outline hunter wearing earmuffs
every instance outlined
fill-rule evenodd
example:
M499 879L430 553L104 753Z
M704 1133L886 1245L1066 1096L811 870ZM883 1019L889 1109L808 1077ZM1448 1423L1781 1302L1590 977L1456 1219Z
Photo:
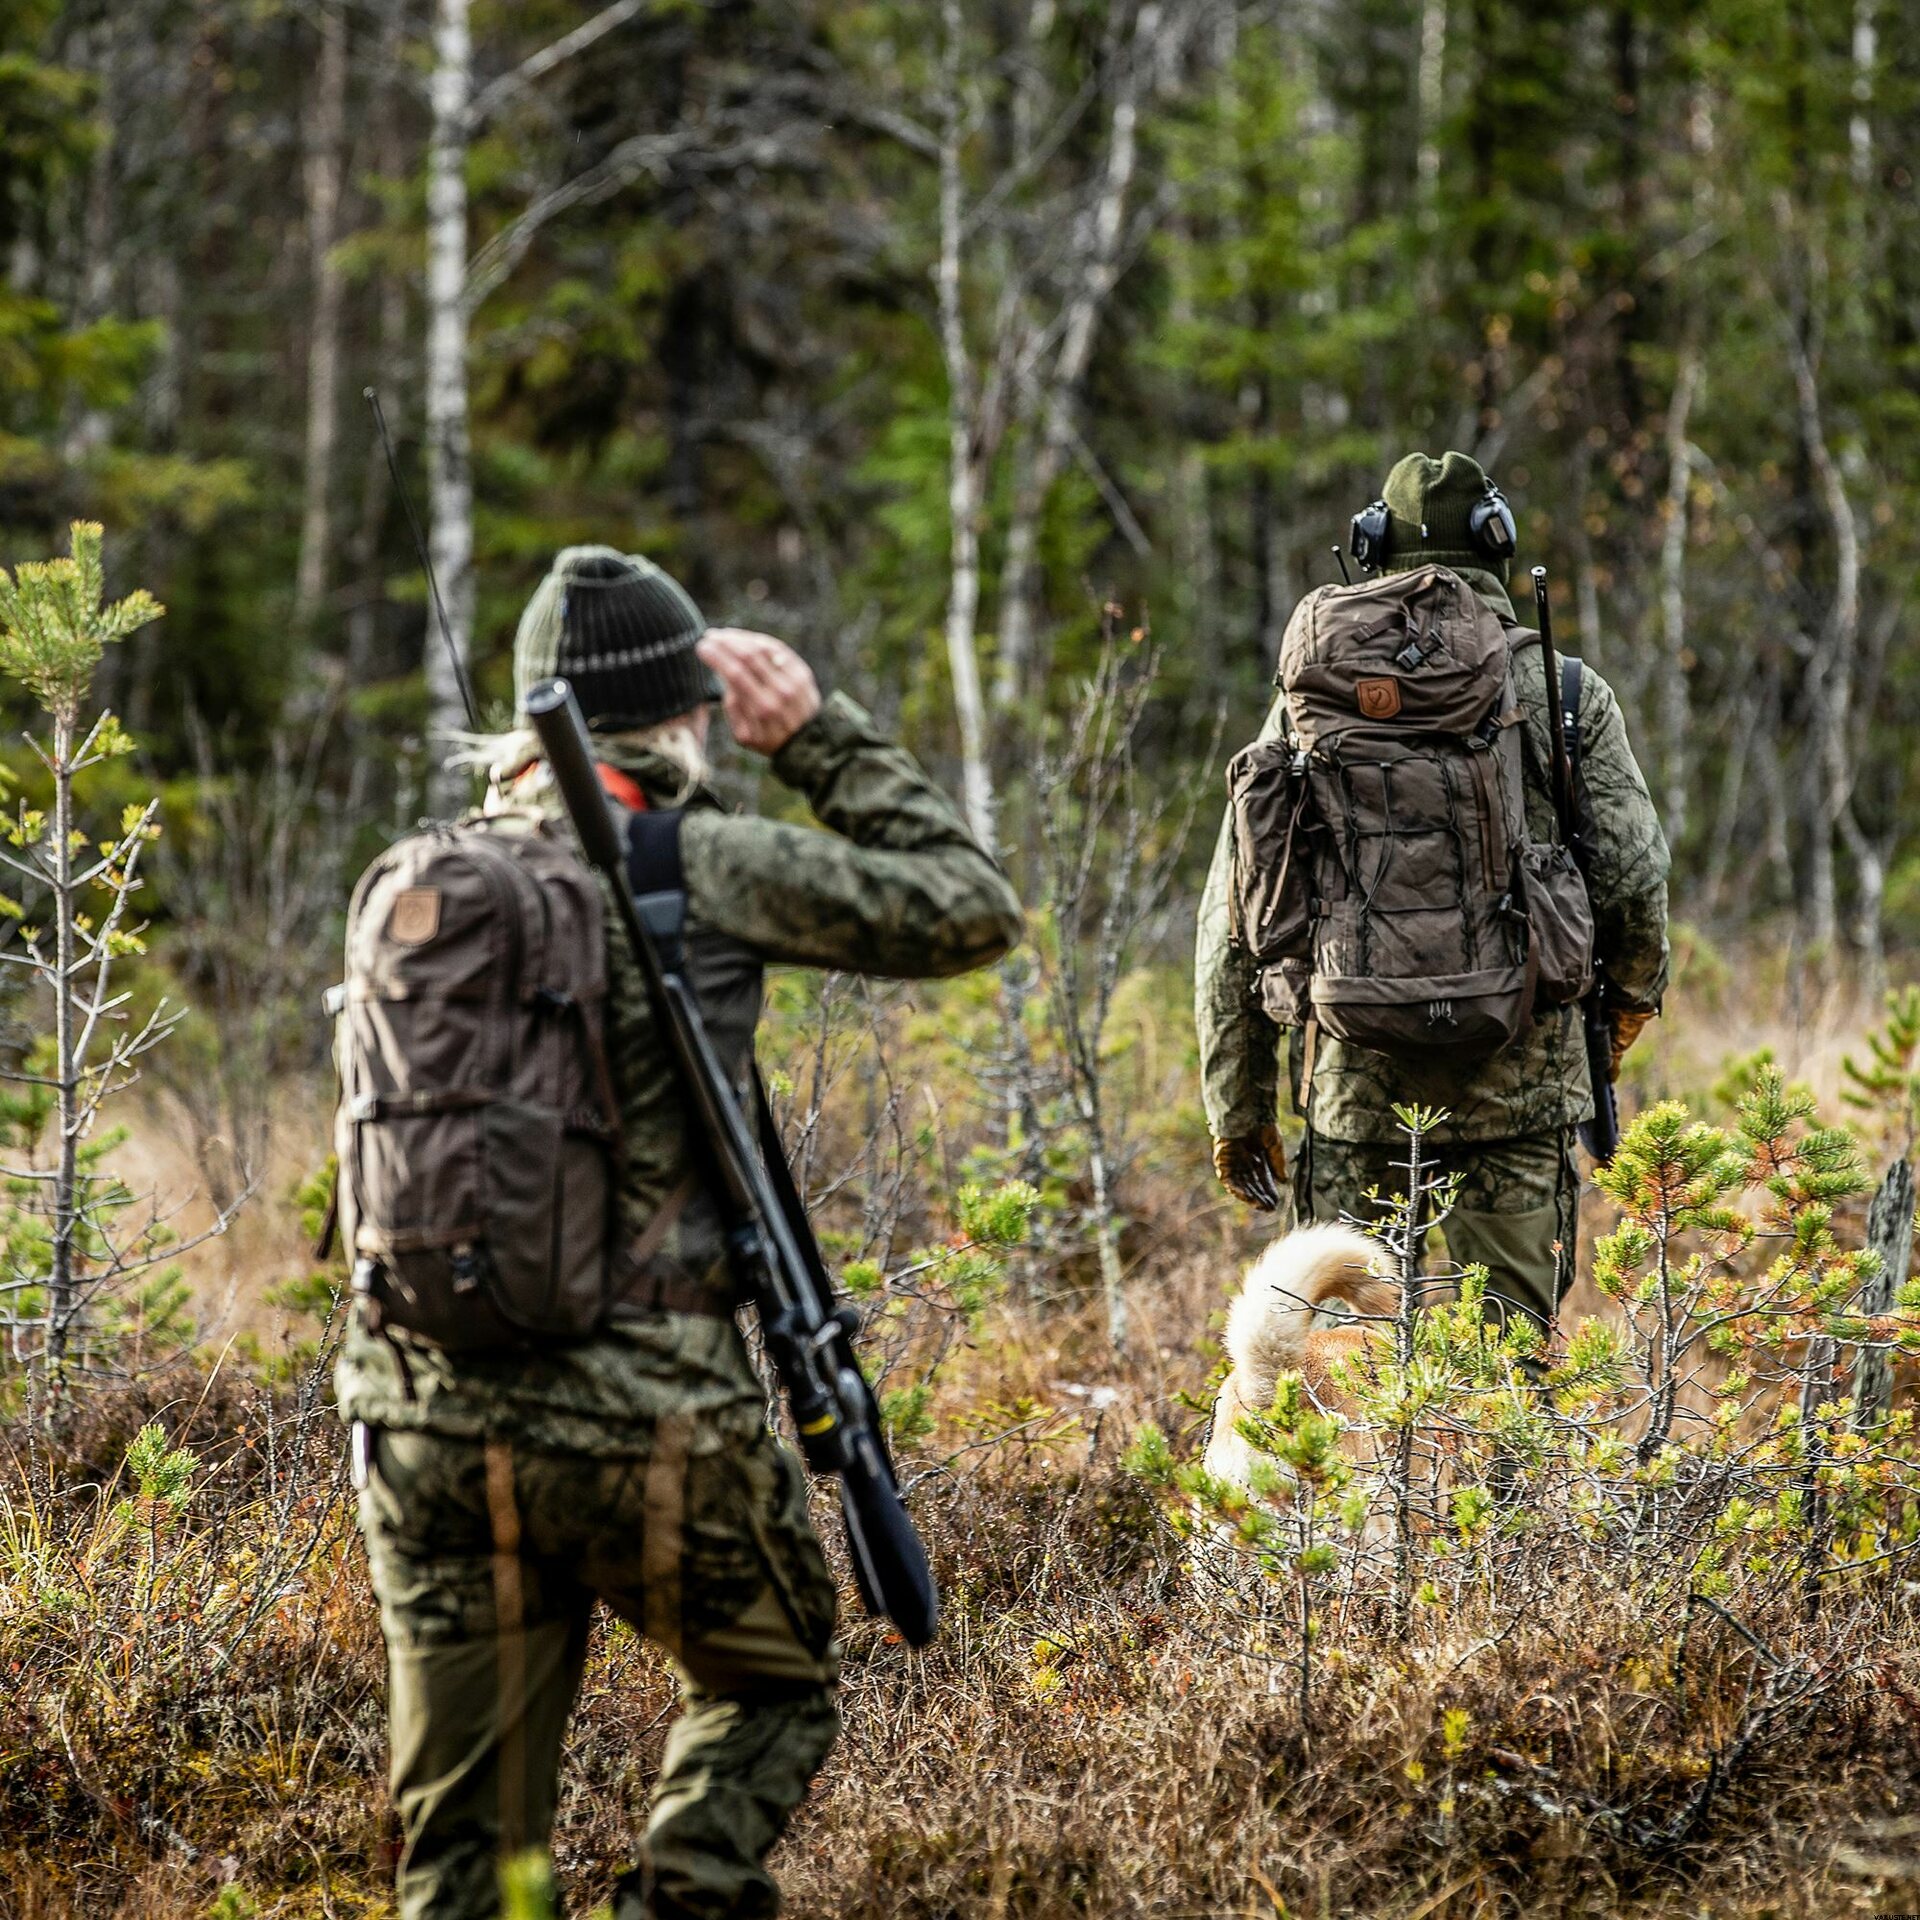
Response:
M1451 451L1439 459L1411 453L1393 468L1380 498L1354 516L1349 546L1362 578L1308 595L1290 624L1281 671L1325 701L1325 659L1348 615L1347 644L1379 654L1383 668L1360 664L1347 726L1317 732L1278 694L1258 741L1290 741L1301 791L1314 793L1324 881L1293 912L1299 958L1279 965L1248 929L1247 900L1275 893L1275 876L1241 872L1258 840L1230 807L1213 860L1198 926L1196 1000L1205 1103L1219 1178L1237 1198L1264 1211L1279 1208L1286 1166L1278 1123L1279 1040L1288 1031L1292 1106L1305 1125L1291 1174L1296 1222L1374 1218L1375 1202L1405 1190L1406 1141L1394 1109L1415 1104L1447 1114L1427 1144L1439 1171L1460 1181L1444 1229L1452 1262L1487 1266L1490 1298L1548 1330L1572 1270L1579 1177L1573 1147L1593 1094L1576 1005L1532 1006L1511 1037L1484 1055L1414 1043L1382 1051L1328 1030L1344 1024L1320 974L1344 968L1341 991L1365 993L1365 961L1323 943L1358 895L1382 941L1430 939L1437 954L1459 935L1448 916L1462 894L1458 846L1562 840L1553 806L1546 679L1538 639L1518 622L1506 587L1519 539L1508 502L1473 458ZM1594 956L1603 964L1614 1022L1612 1069L1657 1009L1667 976L1667 845L1612 690L1592 669L1570 663L1569 753L1576 763ZM1421 725L1422 674L1434 673L1449 619L1458 634L1476 633L1504 680L1478 739L1451 738L1455 768L1509 730L1517 747L1519 832L1499 836L1463 826L1474 786L1448 769L1443 738L1423 769L1441 804L1421 809L1416 768L1395 759ZM1370 595L1389 606L1400 593L1410 634L1352 612ZM1485 929L1470 931L1469 948L1488 945ZM1454 1019L1460 1010L1436 1000L1435 1015Z

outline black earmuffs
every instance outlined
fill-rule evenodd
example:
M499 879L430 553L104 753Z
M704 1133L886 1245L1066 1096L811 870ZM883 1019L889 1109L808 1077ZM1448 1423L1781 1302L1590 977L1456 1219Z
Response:
M1517 550L1517 530L1514 516L1504 494L1489 480L1485 496L1470 510L1469 533L1475 547L1483 556L1494 562L1510 561Z
M1484 497L1474 505L1469 516L1469 535L1476 552L1491 563L1510 561L1517 550L1517 528L1512 510L1502 491L1489 480ZM1376 499L1352 517L1350 524L1349 551L1363 570L1378 570L1389 558L1392 514L1384 499Z

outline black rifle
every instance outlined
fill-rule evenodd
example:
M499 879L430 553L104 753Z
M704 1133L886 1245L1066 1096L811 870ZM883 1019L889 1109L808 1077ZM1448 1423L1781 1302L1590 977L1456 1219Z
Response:
M565 679L547 679L530 691L524 703L587 861L606 877L695 1122L694 1139L727 1225L729 1257L742 1293L754 1299L768 1352L781 1379L805 1456L814 1470L837 1474L851 1557L867 1609L891 1619L909 1646L925 1646L938 1628L938 1595L924 1548L902 1503L875 1401L852 1346L858 1314L835 1302L825 1266L756 1077L758 1143L716 1054L683 964L684 892L654 892L636 898L628 883L623 838L599 780L581 710Z
M1591 851L1580 823L1568 748L1568 728L1578 726L1577 713L1567 711L1567 695L1553 639L1546 569L1536 566L1532 570L1549 723L1552 799L1563 838L1583 876L1589 876ZM1585 1047L1595 1111L1593 1117L1580 1125L1579 1136L1596 1161L1603 1165L1611 1160L1620 1140L1617 1099L1612 1077L1612 1020L1607 1008L1607 988L1604 966L1595 955L1592 987L1581 1003Z

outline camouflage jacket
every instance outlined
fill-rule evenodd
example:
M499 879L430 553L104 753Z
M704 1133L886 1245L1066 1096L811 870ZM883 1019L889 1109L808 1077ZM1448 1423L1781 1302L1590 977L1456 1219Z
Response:
M1356 1143L1398 1139L1392 1107L1413 1102L1446 1111L1450 1120L1435 1137L1474 1142L1560 1130L1591 1116L1593 1102L1577 1008L1542 1013L1528 1034L1475 1069L1423 1066L1315 1035L1311 1089L1301 1088L1300 1036L1288 1050L1293 1107L1323 1137ZM1646 785L1633 756L1617 700L1604 680L1589 668L1582 675L1578 720L1597 943L1615 1005L1632 1010L1656 1010L1666 982L1668 849ZM1275 1116L1281 1031L1258 1004L1252 958L1234 941L1229 910L1235 854L1229 819L1221 829L1201 906L1196 943L1196 1011L1206 1116L1215 1139L1246 1135ZM1524 718L1523 759L1529 829L1537 840L1558 838L1548 779L1548 723L1541 649L1522 645L1514 654L1515 681ZM1462 568L1462 576L1505 621L1513 621L1512 603L1496 575ZM1259 738L1276 738L1284 728L1284 701L1276 697Z
M679 797L680 773L657 755L606 750L656 806L684 806L680 845L689 901L687 963L722 1062L744 1085L761 1003L762 965L779 961L902 978L946 976L993 962L1020 937L1020 908L1004 876L910 755L887 742L855 703L835 694L771 762L775 776L804 796L830 832L730 812L711 789ZM517 1439L525 1444L613 1457L644 1454L662 1412L701 1413L714 1444L764 1423L764 1395L732 1320L672 1311L624 1315L595 1339L524 1355L453 1358L418 1340L350 1329L336 1378L342 1416L381 1427ZM654 1275L726 1289L720 1221L711 1198L693 1174L688 1120L636 966L617 932L610 941L609 1047L623 1123L622 1233Z

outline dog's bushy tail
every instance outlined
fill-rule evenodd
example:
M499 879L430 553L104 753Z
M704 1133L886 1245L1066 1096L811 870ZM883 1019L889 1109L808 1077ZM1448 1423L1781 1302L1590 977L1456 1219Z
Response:
M1249 1406L1267 1406L1280 1373L1301 1367L1316 1310L1337 1299L1358 1315L1389 1316L1397 1309L1396 1288L1371 1270L1381 1257L1379 1245L1355 1228L1334 1222L1298 1228L1275 1241L1249 1271L1242 1290L1229 1311L1224 1346L1241 1377L1241 1391Z

